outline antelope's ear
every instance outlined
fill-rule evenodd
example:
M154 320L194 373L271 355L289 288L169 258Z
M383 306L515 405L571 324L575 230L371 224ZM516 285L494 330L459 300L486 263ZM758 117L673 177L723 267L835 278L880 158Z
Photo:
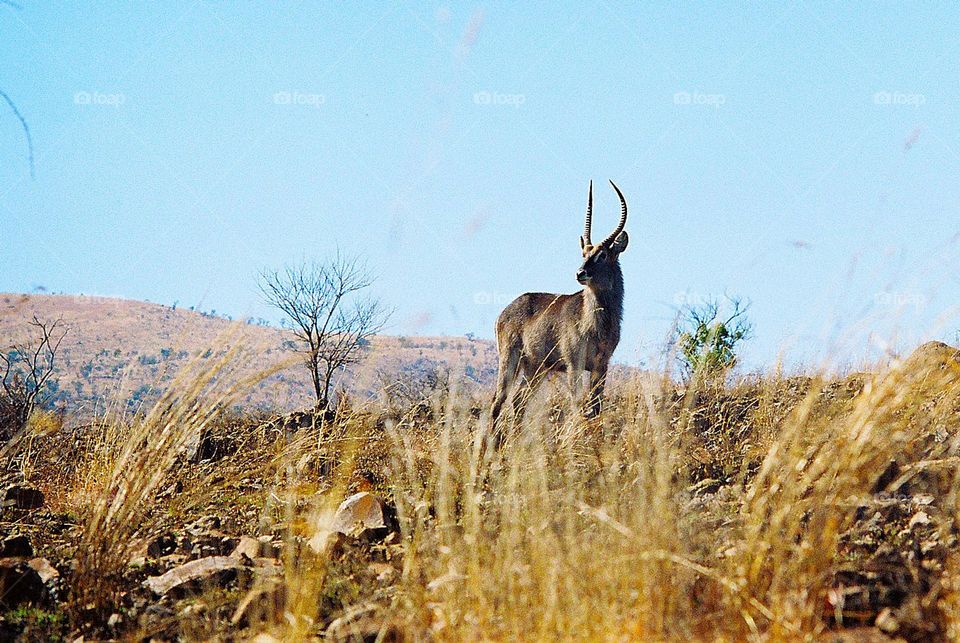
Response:
M583 236L579 237L581 249L582 251L586 249L586 242Z
M610 245L610 251L617 254L622 253L627 247L629 239L626 231L622 231L614 240Z

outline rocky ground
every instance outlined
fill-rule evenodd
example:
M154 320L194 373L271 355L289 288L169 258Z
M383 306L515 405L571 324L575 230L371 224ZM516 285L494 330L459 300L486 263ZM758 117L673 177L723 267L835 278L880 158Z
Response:
M359 627L345 609L360 597L381 598L399 574L402 558L396 514L380 495L365 490L350 494L331 515L329 528L307 540L290 538L287 523L266 519L263 508L270 505L272 478L254 475L231 479L231 457L216 453L205 459L186 458L180 475L158 495L158 516L150 516L150 530L123 546L125 563L103 591L114 593L100 604L74 605L69 599L80 579L75 576L85 537L82 520L51 505L43 491L8 474L0 522L0 610L0 637L4 640L95 640L130 637L157 640L205 638L217 632L243 635L256 620L264 618L263 601L282 602L283 559L324 556L329 562L330 588L324 597L322 630L334 631ZM199 483L212 486L194 502L185 502L177 495ZM374 489L362 476L354 487Z
M116 489L95 476L99 454L114 447L100 426L45 432L8 453L0 516L0 634L4 640L173 640L269 638L278 621L303 612L301 585L311 585L308 634L333 639L387 640L430 636L437 623L396 620L402 601L412 601L410 583L422 583L423 592L441 592L445 577L410 579L413 531L398 515L398 503L411 503L390 460L387 429L401 427L400 435L421 443L422 460L427 463L443 418L438 399L378 413L358 413L325 423L306 413L275 419L250 416L223 418L182 449L130 529L115 537L90 532L91 517L115 499ZM815 601L816 636L822 640L947 640L960 611L956 503L957 362L953 350L941 345L922 349L937 358L889 394L895 396L919 386L924 395L868 419L914 436L896 451L880 451L860 494L835 498L842 523L824 526L840 533ZM807 435L832 422L858 423L857 401L877 391L871 375L857 374L827 383L805 378L744 382L735 387L672 391L647 407L667 417L678 447L677 500L681 516L696 516L701 534L692 551L712 569L722 570L746 546L742 516L749 501L751 481L762 477L765 456L791 419L803 414ZM696 582L686 590L692 605L711 606L719 602L714 585ZM615 393L604 431L617 431L616 415L631 405L631 392ZM817 512L801 512L799 529L815 529ZM440 510L428 503L414 510L431 515ZM479 409L464 408L463 417L473 419ZM415 480L421 460L408 464ZM122 564L110 564L109 556L122 556ZM703 633L717 626L707 618Z

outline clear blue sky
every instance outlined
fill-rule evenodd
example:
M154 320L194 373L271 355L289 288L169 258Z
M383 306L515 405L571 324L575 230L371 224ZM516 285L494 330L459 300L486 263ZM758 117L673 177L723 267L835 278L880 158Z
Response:
M58 3L18 0L21 9L0 3L0 85L28 120L36 150L35 178L30 178L23 133L13 113L0 104L0 290L102 294L214 309L236 316L269 316L253 286L256 269L344 250L365 255L379 277L375 292L398 310L389 331L400 334L475 334L491 338L498 309L524 290L574 292L587 181L599 181L595 221L598 237L616 222L617 201L605 180L617 180L630 202L630 246L622 258L628 293L620 361L641 362L655 352L669 332L679 302L726 293L750 299L756 331L745 356L750 367L769 365L783 352L788 362L857 361L928 337L955 340L960 299L960 102L960 9L954 3L834 3L618 4L612 2L361 5L354 3L88 2Z

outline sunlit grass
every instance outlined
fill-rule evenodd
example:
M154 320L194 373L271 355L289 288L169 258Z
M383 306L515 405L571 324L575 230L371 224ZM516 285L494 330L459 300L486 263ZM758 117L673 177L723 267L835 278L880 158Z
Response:
M343 404L335 421L284 436L277 426L250 424L249 448L229 455L230 476L258 476L270 485L259 498L260 528L284 539L279 575L260 575L239 593L209 593L206 602L243 616L232 620L186 614L171 626L201 638L225 631L263 632L284 640L368 636L462 640L695 640L788 640L810 638L844 623L844 607L833 599L834 575L843 566L841 538L877 494L928 492L950 517L957 505L958 364L935 350L925 357L896 363L874 377L833 381L820 378L771 378L699 391L694 402L648 376L622 383L611 394L608 409L599 420L559 419L548 394L497 453L486 441L486 416L475 412L476 400L455 392L431 397L429 418L418 411L381 413L376 402ZM102 427L51 501L81 517L84 526L69 600L78 623L116 608L132 543L149 532L161 492L183 465L183 453L254 380L231 377L231 365L245 356L238 347L186 371L149 413ZM321 540L338 503L364 484L395 508L400 534L386 550L397 572L372 582L360 550L334 556ZM942 629L956 632L957 552L952 553L942 578ZM169 504L185 517L212 497L212 477L182 489ZM239 496L220 495L221 502L240 502Z

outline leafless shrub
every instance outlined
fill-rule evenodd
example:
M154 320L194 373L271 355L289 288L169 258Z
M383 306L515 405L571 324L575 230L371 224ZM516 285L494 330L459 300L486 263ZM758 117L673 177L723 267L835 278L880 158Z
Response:
M370 339L381 330L389 315L380 302L373 298L360 296L372 283L373 278L358 259L339 254L328 263L304 262L277 270L263 272L260 276L259 285L267 303L281 311L290 324L294 339L289 345L302 354L311 376L318 407L329 409L334 376L345 367L358 362Z
M27 420L36 408L45 401L49 383L54 375L57 351L67 332L59 318L51 322L39 319L35 315L29 325L33 338L25 341L11 344L0 355L0 386L0 437L7 441L26 426Z

